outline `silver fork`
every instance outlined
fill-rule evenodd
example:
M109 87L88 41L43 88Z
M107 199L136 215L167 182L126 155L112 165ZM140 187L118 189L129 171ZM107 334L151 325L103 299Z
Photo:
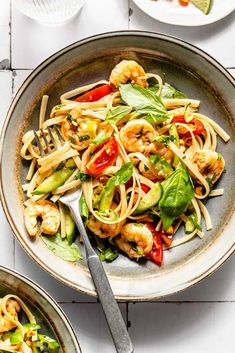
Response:
M118 353L133 353L133 348L132 343L118 305L116 301L106 274L103 266L91 244L82 220L80 212L79 202L82 195L82 190L81 188L74 191L71 191L60 197L60 201L69 208L77 225L79 232L82 237L86 252L86 257L88 266L100 301L107 321L114 344ZM42 156L46 154L36 132L36 131L34 133L37 144ZM43 131L41 135L44 141L47 151L46 153L51 153L51 149ZM48 132L50 136L52 143L56 146L53 134L51 128L48 128ZM57 128L54 129L61 143L65 141Z
M39 137L36 130L33 131L37 146L38 146L40 153L40 154L42 157L53 152L47 139L45 133L41 128L40 131L40 135ZM55 132L58 138L58 139L62 145L65 143L65 140L61 134L57 126L56 125L52 126L48 126L47 128L48 134L50 137L52 143L56 150L57 146L57 145L53 132ZM45 144L46 150L47 151L45 151L41 142L40 143L40 138L41 136Z

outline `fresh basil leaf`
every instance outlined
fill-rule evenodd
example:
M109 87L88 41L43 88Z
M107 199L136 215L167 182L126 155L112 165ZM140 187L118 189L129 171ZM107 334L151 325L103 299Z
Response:
M110 136L103 133L100 133L100 134L96 136L97 137L90 142L97 145L99 145L101 144L110 138Z
M183 99L188 97L182 92L178 90L174 87L168 83L166 83L162 86L162 90L160 96L162 98L170 99L173 98ZM159 88L159 84L157 84L150 86L148 89L152 92L156 94L158 92Z
M40 326L38 324L30 323L26 323L28 324L24 324L23 326L26 331L35 331L40 329Z
M105 261L110 262L114 261L119 255L118 251L116 250L112 250L111 248L107 248L104 252L100 254L100 257L101 261Z
M38 339L44 346L44 344L47 345L48 348L54 350L59 348L60 347L59 343L55 340L45 335L39 334L38 335Z
M85 218L86 219L88 219L89 215L89 210L84 197L83 195L80 199L79 206L80 208L80 212L81 216Z
M131 162L127 162L129 163L126 163L119 169L114 177L115 179L115 186L122 185L120 184L124 184L132 177L133 171L133 163Z
M154 126L160 124L168 119L169 119L169 117L165 115L159 115L161 114L157 115L151 113L153 112L151 112L147 114L148 115L144 117L144 119Z
M105 121L111 124L116 124L120 122L125 116L131 112L132 108L125 106L116 106L116 107L109 109L109 110L106 116Z
M57 235L51 236L43 236L41 237L43 241L50 250L57 256L66 261L72 262L76 262L82 258L80 250L78 246L74 243L73 242L70 246L69 244L67 240L68 239L62 239L59 233L55 234Z
M198 222L197 215L194 213L192 213L192 214L188 216L188 217L193 224L198 230L202 231L202 227Z
M95 238L97 245L97 249L100 253L99 257L101 262L102 261L111 262L115 260L119 255L119 253L117 249L110 246L110 244L104 244L107 242L103 239L101 239L97 237L95 237ZM108 245L108 247L105 246Z
M175 219L185 212L191 201L194 195L194 188L190 176L187 171L183 165L174 172L162 183L163 189L163 195L159 203L161 218L163 221L163 228L166 229L172 224Z
M79 140L80 142L90 139L90 135L86 134L84 135L79 137Z
M80 179L82 181L88 181L92 178L91 177L89 174L82 172L78 172L75 176L74 178L77 180Z
M9 339L10 337L10 343L14 345L15 344L19 344L23 343L24 339L23 333L21 331L17 330L16 330L11 333Z
M149 90L138 85L126 84L120 84L119 88L121 95L121 97L125 103L134 109L141 114L148 114L150 113L154 115L163 115L166 113L166 109L160 97L155 94Z

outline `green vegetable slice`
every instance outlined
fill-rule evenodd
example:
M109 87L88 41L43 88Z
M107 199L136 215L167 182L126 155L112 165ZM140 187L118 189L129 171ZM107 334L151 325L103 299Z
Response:
M117 172L115 176L111 177L106 184L100 202L99 208L99 212L104 213L108 211L110 209L115 190L115 187L126 183L131 177L133 173L133 163L129 162L123 165Z
M148 193L144 195L135 211L136 213L140 213L145 211L154 206L158 203L161 198L162 194L162 187L160 183L156 183L153 187Z
M213 0L191 0L191 3L204 13L205 15L209 14L209 13L211 10L213 4Z
M67 160L64 166L59 166L57 170L50 176L43 181L32 193L33 195L37 195L49 193L59 187L63 185L66 180L71 176L74 171L76 167L75 163L72 158Z

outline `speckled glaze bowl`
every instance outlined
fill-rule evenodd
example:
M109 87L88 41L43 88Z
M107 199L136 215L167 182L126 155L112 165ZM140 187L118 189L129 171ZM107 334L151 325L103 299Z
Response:
M190 242L166 252L163 266L159 267L150 262L145 263L135 262L122 255L111 264L105 264L105 269L116 297L121 300L151 300L177 292L194 284L206 277L220 266L233 252L235 247L234 236L235 217L233 213L235 197L235 139L234 128L235 106L235 83L231 75L217 62L207 54L195 47L178 39L155 33L127 31L102 34L77 42L63 49L49 58L36 68L23 84L14 98L8 113L1 136L1 195L4 211L17 239L28 254L43 268L65 284L95 296L94 287L84 260L74 264L63 261L53 255L38 238L33 242L26 233L23 218L22 194L19 182L25 182L27 165L20 160L19 153L22 134L27 130L37 126L41 96L46 93L50 96L48 112L58 102L61 94L76 87L108 77L112 68L123 58L136 60L149 72L155 72L162 76L164 80L174 85L194 99L200 99L201 103L200 111L211 117L221 125L231 136L230 142L226 144L219 140L218 151L222 153L227 163L227 173L222 176L219 186L225 188L224 196L208 200L207 205L212 218L213 229L206 233L203 240L196 238Z
M82 353L78 342L74 332L66 316L53 299L41 288L37 284L20 274L14 271L1 266L0 267L0 298L7 294L14 294L20 297L25 302L32 312L41 328L43 333L57 340L60 344L60 348L58 353Z

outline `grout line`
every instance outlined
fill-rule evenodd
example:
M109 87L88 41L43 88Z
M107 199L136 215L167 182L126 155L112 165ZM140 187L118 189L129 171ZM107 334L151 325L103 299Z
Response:
M10 42L10 70L12 67L12 1L10 0L10 19L9 26Z
M126 306L126 315L127 325L127 329L128 331L131 326L131 321L129 319L129 304L127 301Z
M128 0L129 7L128 20L128 30L130 30L131 24L131 16L133 15L132 0Z
M98 304L98 302L95 302L91 301L93 302L85 301L72 301L74 300L70 301L61 301L57 300L57 303L60 304L64 305L65 304Z
M172 301L159 301L155 300L157 301L146 301L134 302L130 302L128 303L135 304L141 304L139 303L148 304L148 303L155 304L159 303L162 304L201 304L218 303L235 303L235 300L195 300L189 301L191 300Z

